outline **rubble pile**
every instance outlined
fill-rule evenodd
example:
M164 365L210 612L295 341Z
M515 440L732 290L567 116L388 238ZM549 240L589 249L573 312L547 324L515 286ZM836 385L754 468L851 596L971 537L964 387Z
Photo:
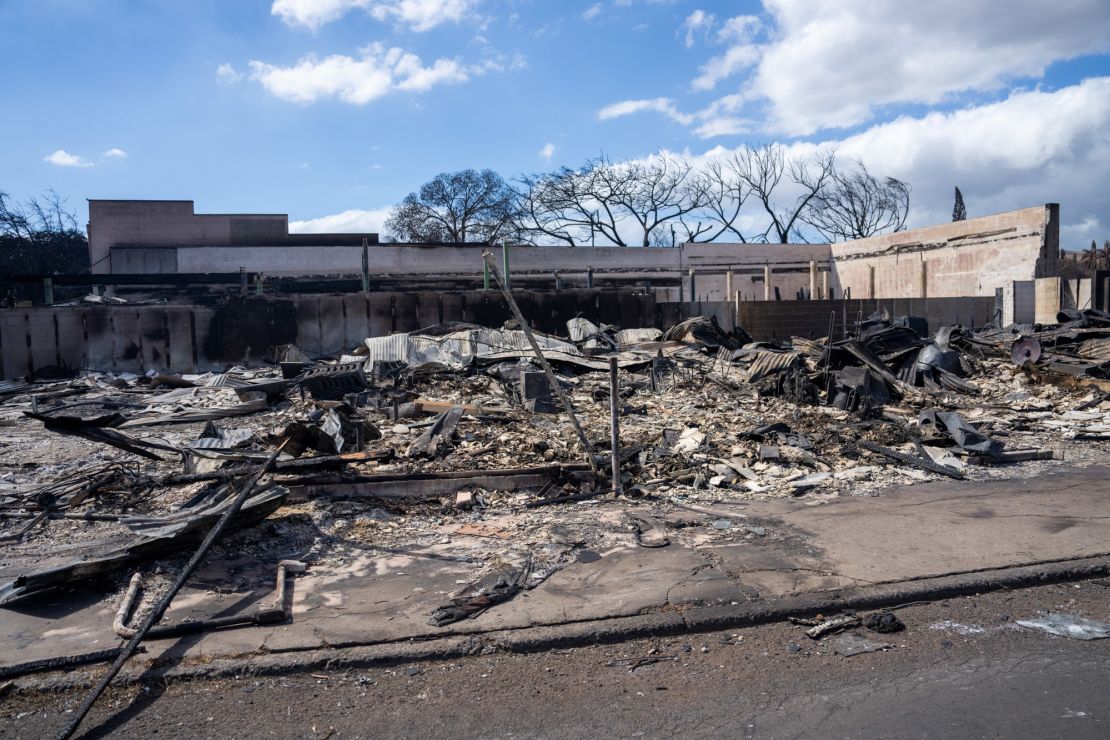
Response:
M239 573L240 586L266 582L275 562L327 563L365 553L422 548L473 566L473 577L428 618L438 625L473 616L534 586L559 569L629 539L641 547L664 547L674 538L775 537L773 526L739 526L705 514L706 505L793 496L808 504L930 480L1032 475L1060 457L1099 459L1110 428L1110 314L1088 311L1062 313L1060 325L972 329L943 326L930 335L920 318L871 316L848 337L758 343L741 330L724 331L713 318L695 317L664 331L570 321L566 337L544 336L513 324L502 328L455 324L368 340L337 358L309 358L294 347L283 347L274 365L194 375L40 372L36 377L1 383L0 521L4 524L0 605L89 578L102 578L122 593L131 570L142 571L151 590L204 535L278 449L264 483L253 490L217 547L270 564L264 571ZM615 492L651 515L593 516L590 506Z

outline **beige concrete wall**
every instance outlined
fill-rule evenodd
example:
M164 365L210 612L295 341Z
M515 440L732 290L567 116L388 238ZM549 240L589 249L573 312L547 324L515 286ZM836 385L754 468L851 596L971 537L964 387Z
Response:
M729 300L726 272L733 271L732 289L746 300L760 300L765 294L764 267L772 266L772 284L786 301L816 285L827 286L837 298L849 289L852 298L897 298L993 296L996 288L1056 274L1058 262L1058 206L1048 205L836 244L687 244L677 248L555 247L511 247L510 260L513 275L549 275L557 270L571 282L581 282L588 267L632 281L682 277L684 298L691 299L689 272L695 270L693 297L699 300ZM195 215L192 201L91 201L90 206L90 249L97 273L109 271L108 247L120 244L149 245L149 250L111 250L119 256L116 272L176 271L181 272L234 272L240 269L274 275L355 275L361 271L361 248L356 246L301 247L280 243L287 234L286 215ZM376 275L440 275L481 274L481 246L448 246L376 245L370 250L370 271ZM268 235L275 246L224 246L264 243ZM818 279L811 281L811 263L816 265ZM174 255L153 253L161 245Z
M193 201L89 200L89 249L94 274L112 272L110 247L117 244L163 246L211 244L231 244L272 238L276 241L288 236L288 216L281 214L195 214Z
M987 296L1016 280L1026 280L1056 274L1059 259L1058 208L1055 204L1042 206L831 245L838 288L851 287L852 297L906 297ZM873 266L875 296L870 295L870 270Z

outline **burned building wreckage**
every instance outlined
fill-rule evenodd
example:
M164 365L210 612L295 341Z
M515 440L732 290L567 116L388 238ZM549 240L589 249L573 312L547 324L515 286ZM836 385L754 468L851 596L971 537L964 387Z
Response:
M9 429L0 500L3 552L0 562L0 608L10 609L76 590L93 588L112 613L116 647L2 668L3 676L114 660L104 686L147 639L294 621L298 613L288 588L299 574L352 557L387 558L431 549L467 573L422 616L432 631L476 617L617 544L659 549L682 537L774 537L766 521L738 527L706 513L712 503L794 498L808 505L938 479L972 480L1033 474L1085 441L1096 455L1110 436L1110 313L1062 308L1053 323L930 326L921 316L875 313L819 336L756 341L739 325L725 330L714 316L692 316L663 329L570 319L562 336L534 330L489 255L486 260L512 318L500 327L450 322L368 339L328 357L311 356L292 344L276 347L272 361L202 373L68 371L52 367L0 384L0 423ZM176 621L162 619L174 598L210 555L241 562L230 587L261 592L257 607ZM590 514L602 501L629 508L615 517Z

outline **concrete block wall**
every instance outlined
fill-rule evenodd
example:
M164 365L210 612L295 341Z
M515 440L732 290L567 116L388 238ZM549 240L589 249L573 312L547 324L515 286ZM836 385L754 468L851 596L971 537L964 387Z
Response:
M281 344L295 344L312 356L328 356L352 350L367 337L414 331L440 323L457 321L497 327L513 316L499 291L430 292L312 295L239 298L221 306L89 306L0 309L0 378L15 378L47 366L133 372L215 372L234 364L257 364ZM514 290L514 298L535 329L558 335L566 334L566 321L578 316L623 327L656 327L665 329L692 315L714 315L725 330L733 327L734 310L732 302L657 302L652 292L600 290L532 291Z
M928 297L987 296L1015 281L1056 275L1059 259L1059 208L1055 203L1042 206L831 245L838 289L850 288L852 297Z
M891 316L911 315L926 317L931 333L942 326L959 324L968 327L979 327L990 321L995 310L995 299L991 297L962 297L958 298L848 299L768 302L764 301L741 301L737 303L736 323L757 340L786 340L792 337L818 338L828 335L831 324L835 340L844 338L859 322L877 312L885 311Z

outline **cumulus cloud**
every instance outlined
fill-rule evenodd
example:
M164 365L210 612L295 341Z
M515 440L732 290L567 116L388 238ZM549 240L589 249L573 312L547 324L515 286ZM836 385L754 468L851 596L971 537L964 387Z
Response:
M729 47L723 54L712 58L700 68L700 74L693 80L692 85L695 90L711 90L721 81L741 70L752 66L760 57L760 50L757 46L750 44L738 44Z
M1105 197L1105 183L1110 177L1110 77L1096 77L1055 91L1031 90L1016 91L1003 100L947 112L933 112L914 117L906 116L872 126L851 136L813 141L785 141L788 156L805 157L822 148L835 148L841 160L861 159L873 174L900 178L912 185L910 227L946 222L951 216L954 186L962 188L970 218L1054 202L1061 204L1061 246L1071 249L1085 246L1092 239L1105 240L1110 222L1110 202ZM718 145L701 153L687 151L680 154L695 162L732 156L736 149ZM673 154L664 150L653 156Z
M77 155L66 152L65 150L59 149L44 157L44 161L53 165L62 167L83 168L92 168L94 164Z
M660 113L677 122L687 125L691 124L695 120L693 116L679 111L672 100L666 97L658 97L651 99L635 99L616 102L600 109L597 114L598 120L605 121L634 114L645 111L654 111Z
M315 30L342 17L352 10L360 9L380 21L390 21L418 32L426 31L446 22L459 22L471 16L471 12L478 4L478 0L274 0L270 13L281 18L287 25Z
M273 95L282 99L300 103L311 103L320 99L335 98L351 104L363 105L394 91L424 92L438 85L465 82L474 69L468 70L455 60L440 58L427 67L416 54L376 43L361 50L359 58L342 55L333 55L320 59L310 55L302 58L294 66L282 67L259 61L250 61L251 76Z
M289 225L289 233L327 233L362 232L381 233L384 229L384 224L392 209L388 207L371 209L350 209L341 212L312 219L291 221Z
M687 48L693 48L697 35L707 33L715 23L715 16L700 9L696 9L690 15L686 17L683 23L683 27L685 30L685 38L684 43Z
M1105 183L1110 176L1110 77L1097 77L1052 92L1037 90L1015 92L1002 101L945 113L935 112L919 117L900 117L834 143L842 156L863 158L870 170L906 180L913 186L913 223L920 225L944 221L951 215L953 187L958 185L965 195L971 217L1056 201L1061 204L1062 246L1070 246L1066 239L1107 238L1097 224L1110 225L1110 202L1105 197Z
M927 3L879 2L872 0L848 0L832 3L816 0L763 0L771 25L754 73L744 83L746 94L769 102L773 126L787 135L805 135L824 129L849 127L868 122L883 105L918 103L937 104L957 94L999 90L1018 79L1039 79L1052 62L1110 50L1110 17L1104 0L1064 0L1052 4L1037 0L1011 0L1001 14L997 3L980 0L937 0ZM741 37L737 44L746 47L751 39Z
M539 150L538 155L546 161L550 162L555 152L556 148L552 142L548 142Z
M693 134L703 139L726 135L734 135L748 132L754 128L752 121L740 118L736 115L744 101L742 95L726 95L694 113L686 113L680 110L672 99L666 97L626 100L611 104L599 110L597 114L598 120L605 121L649 111L659 113L679 124L693 126Z
M242 80L243 74L239 72L229 63L224 63L217 66L216 74L218 82L225 85L232 85Z
M128 156L125 151L119 148L111 148L103 153L102 156L107 159L122 159Z

